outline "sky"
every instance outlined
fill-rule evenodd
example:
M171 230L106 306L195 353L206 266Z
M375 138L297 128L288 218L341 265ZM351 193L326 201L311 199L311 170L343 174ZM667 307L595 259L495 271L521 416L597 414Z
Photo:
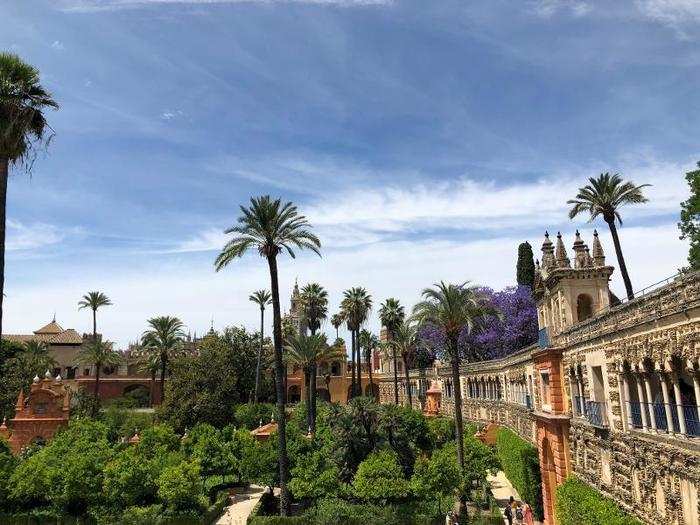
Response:
M90 313L76 309L79 298L90 290L103 290L115 304L99 312L99 330L121 347L138 339L152 315L178 315L192 334L236 324L257 329L258 310L247 298L254 289L270 287L266 263L254 253L216 273L212 264L243 204L253 195L269 194L296 203L322 240L322 258L308 254L279 260L283 309L288 309L292 284L317 281L329 290L330 313L336 312L344 288L365 286L376 304L393 295L409 306L418 301L422 289L438 281L470 281L497 289L514 284L517 245L527 239L538 257L545 230L562 232L569 252L577 227L588 242L597 226L610 264L617 265L606 224L568 219L566 202L589 177L615 171L638 184L647 183L648 204L623 209L622 244L634 286L638 290L673 275L685 262L688 246L678 238L679 203L688 196L684 175L700 161L700 3L694 0L585 1L337 0L10 0L0 3L0 49L16 53L40 70L42 82L62 107L47 117L56 135L29 172L13 169L9 186L4 332L27 333L55 318L64 328L91 331ZM625 293L618 271L610 286L621 297ZM368 327L379 330L375 307Z

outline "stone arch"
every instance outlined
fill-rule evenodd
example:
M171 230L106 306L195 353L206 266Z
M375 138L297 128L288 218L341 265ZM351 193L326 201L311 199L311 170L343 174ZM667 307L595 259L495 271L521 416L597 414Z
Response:
M589 294L583 293L578 295L577 300L577 319L579 323L593 316L593 300Z
M292 385L288 387L287 396L287 401L290 403L299 403L301 399L301 393L299 385Z
M325 388L318 388L316 391L317 396L318 400L328 402L332 401L331 400L329 391Z
M149 404L151 393L149 388L142 384L138 383L139 384L131 384L126 386L123 390L122 396L129 398L134 399L139 407L147 407Z

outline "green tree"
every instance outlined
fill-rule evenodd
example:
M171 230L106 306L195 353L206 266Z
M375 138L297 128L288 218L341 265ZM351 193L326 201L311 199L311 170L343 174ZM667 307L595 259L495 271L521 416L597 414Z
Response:
M303 317L312 335L315 335L320 328L322 321L326 319L328 311L328 295L326 290L318 283L310 283L302 288L300 296ZM317 371L318 363L323 359L317 359L312 365L309 373L308 392L308 403L309 407L308 420L308 426L315 431L316 397L316 387Z
M200 467L197 461L186 461L177 465L166 467L157 480L158 489L157 494L167 508L177 513L194 510L199 511L206 505L200 474Z
M122 362L121 355L113 350L113 343L106 341L100 341L94 339L88 343L83 345L76 357L77 361L82 364L87 364L95 367L95 376L94 395L96 399L99 397L99 384L101 371L103 367L110 367L119 365Z
M362 352L368 370L370 389L373 398L376 398L372 372L373 365L372 360L372 356L374 351L379 348L380 344L378 337L366 329L362 329L359 334L359 347Z
M681 239L688 239L690 244L690 249L688 259L691 269L696 270L700 269L700 162L697 163L699 169L686 173L686 179L690 188L690 197L681 204L681 210L680 221L678 225L681 232Z
M367 319L371 310L372 304L372 299L365 288L361 287L354 287L345 291L341 303L341 312L351 333L351 389L354 396L362 395L361 368L361 358L358 343L358 337L359 331L362 325Z
M0 340L2 336L2 320L4 292L7 189L10 165L24 164L28 171L32 166L36 149L49 142L53 132L46 120L44 113L49 108L58 109L58 105L40 83L40 75L38 70L23 61L17 55L3 52L0 56Z
M359 499L370 502L385 503L405 498L409 493L409 484L404 477L395 452L384 450L371 453L359 466L353 480L353 493Z
M177 317L165 316L150 318L147 322L150 328L143 333L141 342L143 347L150 351L158 354L160 358L160 403L163 403L165 396L165 377L169 364L170 359L182 350L183 339L184 337L183 324Z
M386 329L387 333L387 339L390 340L393 338L395 331L405 318L405 311L403 306L399 303L398 299L392 298L387 298L384 303L380 306L379 317L382 324ZM399 405L398 396L398 383L397 358L395 348L389 347L392 352L392 358L394 377L394 392L395 404Z
M259 392L260 376L261 358L263 353L264 331L264 317L265 307L271 303L271 295L269 291L264 289L256 291L249 296L249 300L257 304L260 309L260 342L258 350L256 370L255 381L255 387L253 400L254 404L259 402Z
M34 376L41 376L47 370L51 370L56 366L56 362L50 355L46 345L36 344L23 344L3 339L0 343L0 352L4 356L0 363L0 419L4 417L13 418L15 406L20 390L28 391Z
M529 242L522 242L518 248L518 255L516 273L517 284L521 286L528 286L532 288L534 284L535 272L535 266L532 248Z
M437 496L439 511L443 515L449 508L443 508L444 500L448 499L448 507L451 507L455 492L462 483L462 474L459 464L456 460L456 447L453 442L439 449L434 451L430 458L421 457L416 461L413 475L411 479L411 489L418 496L429 501Z
M600 215L608 225L613 239L618 262L625 286L628 299L632 299L634 295L631 282L625 262L616 225L616 220L621 226L622 220L619 210L623 205L645 203L648 199L642 194L642 190L650 184L634 185L631 181L626 182L617 174L604 173L595 178L590 178L588 185L580 188L577 197L566 202L573 205L568 215L572 219L581 213L589 213L591 222Z
M78 309L89 309L92 311L93 321L93 340L97 342L97 326L96 319L97 311L100 307L112 305L111 301L104 293L97 291L91 291L83 296L82 298L78 303Z
M309 249L320 255L320 241L316 235L311 232L307 219L298 213L297 207L290 202L284 203L279 199L274 200L267 196L251 198L250 207L240 206L241 214L236 225L227 229L225 233L233 235L216 259L215 268L219 271L251 250L255 250L266 259L270 273L273 310L273 329L279 436L279 466L281 495L280 500L280 514L285 517L289 512L289 496L287 485L289 474L288 460L286 447L285 414L284 366L282 352L283 343L282 334L282 320L279 293L277 257L284 249L294 259L294 249Z
M445 358L449 360L451 364L455 403L454 404L458 461L464 472L465 465L464 448L464 432L462 414L462 401L460 385L460 367L464 351L460 346L460 336L464 333L469 334L478 330L485 320L490 316L497 315L486 295L478 288L474 286L449 284L441 282L433 287L424 289L422 293L423 300L414 307L414 315L420 324L431 324L444 332L446 339ZM465 502L462 496L461 504Z
M339 339L339 327L343 324L344 320L342 314L340 313L335 313L331 318L331 323L334 328L335 328L336 332L336 340Z
M403 363L405 386L405 391L407 398L407 405L412 408L412 394L410 386L410 376L409 371L415 356L418 338L417 333L417 325L410 319L401 323L394 329L392 338L388 343L392 351L393 356L400 355Z

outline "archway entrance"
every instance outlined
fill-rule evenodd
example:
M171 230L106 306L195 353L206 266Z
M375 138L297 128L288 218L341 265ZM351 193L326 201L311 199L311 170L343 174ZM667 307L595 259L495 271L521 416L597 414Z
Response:
M124 388L123 397L133 400L135 406L141 408L149 406L150 398L151 394L149 389L145 385L139 384L133 384Z

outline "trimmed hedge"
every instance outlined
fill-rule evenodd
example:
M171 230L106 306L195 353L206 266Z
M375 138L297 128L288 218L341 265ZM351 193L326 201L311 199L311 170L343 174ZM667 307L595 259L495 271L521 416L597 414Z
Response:
M557 487L557 496L555 512L560 525L641 525L640 521L624 512L614 501L604 496L587 484L574 477L570 476L563 484Z
M498 431L496 444L497 454L500 461L502 470L518 492L521 498L531 505L535 519L543 520L543 513L542 492L538 453L536 448L509 429L501 427Z

